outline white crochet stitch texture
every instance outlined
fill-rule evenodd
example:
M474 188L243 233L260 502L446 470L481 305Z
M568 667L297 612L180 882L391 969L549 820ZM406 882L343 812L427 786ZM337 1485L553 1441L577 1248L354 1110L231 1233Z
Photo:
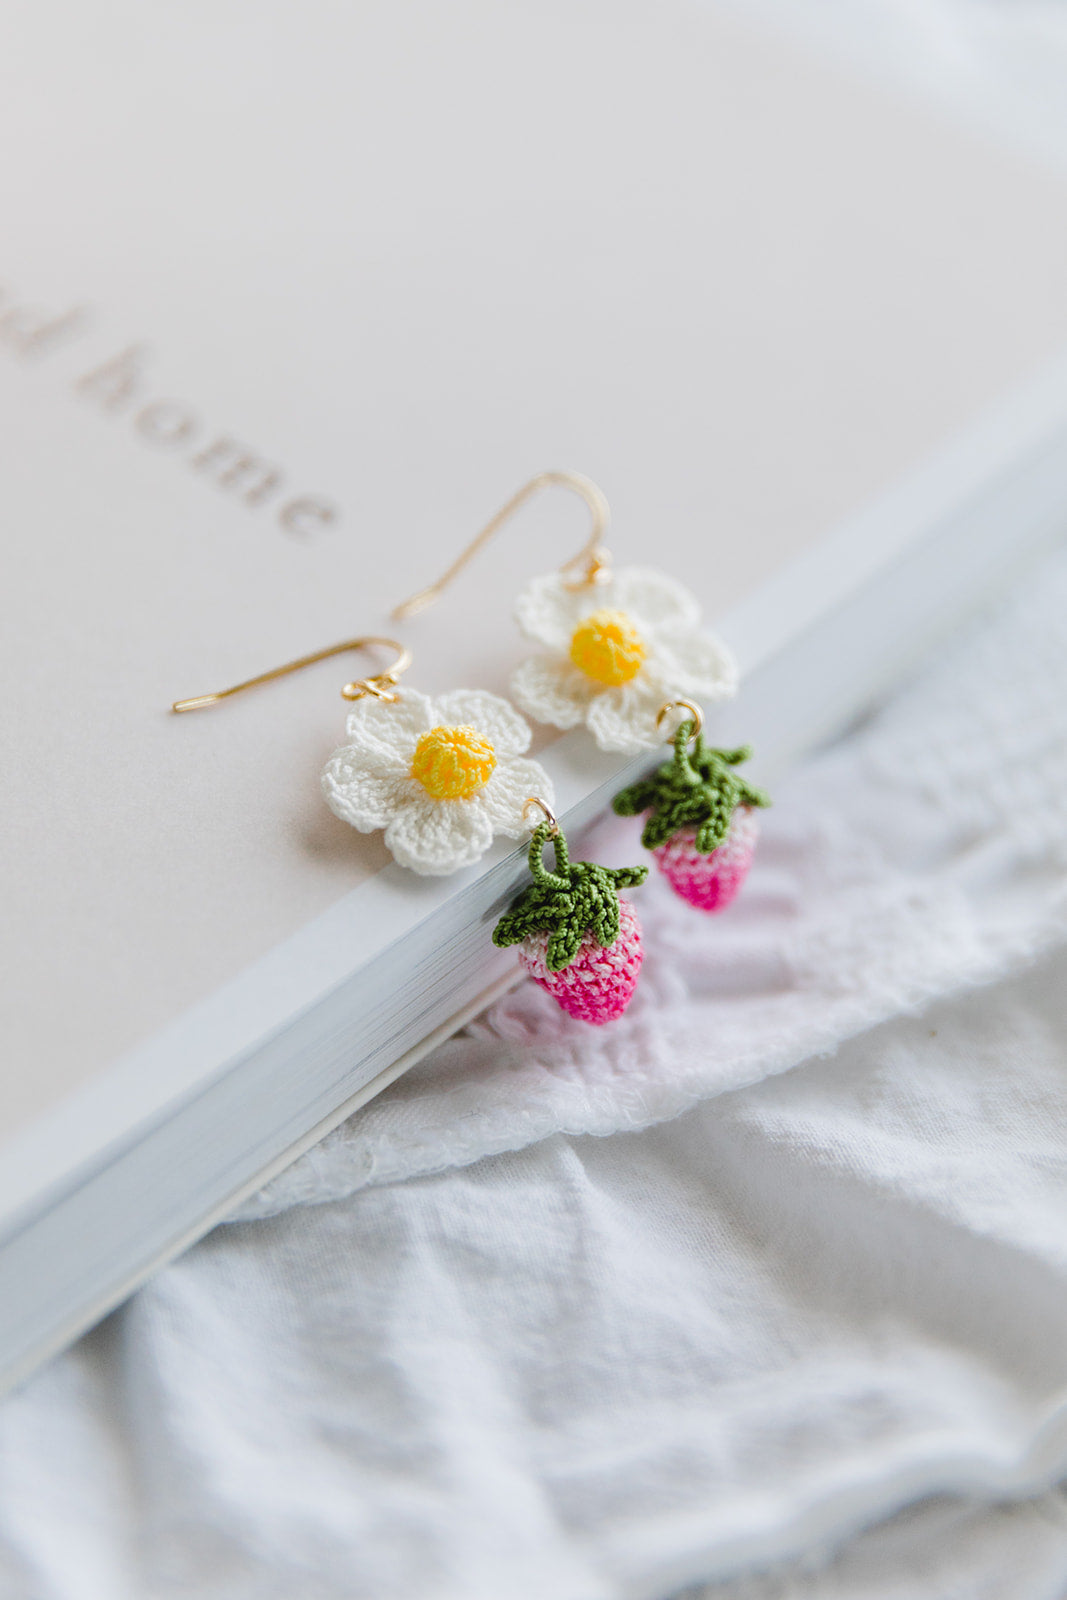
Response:
M331 810L362 833L385 829L385 843L399 864L421 875L443 876L475 862L485 853L497 833L516 839L526 834L521 808L532 794L553 805L555 796L550 778L538 762L522 757L532 738L528 724L507 701L483 691L461 689L433 698L405 688L397 702L368 697L356 703L346 723L347 741L330 758L321 776L324 796ZM485 783L466 799L435 799L411 772L419 739L437 727L469 729L491 745L495 764Z
M607 583L572 589L558 571L536 578L520 593L515 606L516 621L525 636L546 647L548 653L530 657L515 670L510 692L524 711L538 721L566 729L585 723L601 749L629 753L654 748L663 741L654 719L665 700L680 696L695 698L707 703L731 697L737 691L737 665L727 646L713 635L700 631L700 607L692 594L669 576L650 569L630 567L617 570ZM608 685L585 672L571 658L576 631L582 621L599 612L613 613L631 626L642 643L643 659L629 681Z

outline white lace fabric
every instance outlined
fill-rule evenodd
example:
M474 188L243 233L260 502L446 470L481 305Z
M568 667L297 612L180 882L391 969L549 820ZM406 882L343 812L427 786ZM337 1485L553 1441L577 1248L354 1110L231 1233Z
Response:
M0 1594L30 1600L662 1600L1020 1600L1053 1600L1067 1575L1067 1530L1053 1484L1067 1473L1067 655L1067 557L1058 558L992 623L962 642L863 729L810 764L779 790L743 897L721 918L704 918L659 883L636 894L650 947L636 1000L620 1023L594 1030L568 1020L534 984L524 986L322 1144L0 1408ZM613 856L634 859L636 822L609 828Z

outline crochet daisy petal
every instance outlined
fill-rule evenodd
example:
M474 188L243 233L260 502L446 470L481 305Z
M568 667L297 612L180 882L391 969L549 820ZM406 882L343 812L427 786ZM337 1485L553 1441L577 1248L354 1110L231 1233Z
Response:
M519 627L527 637L565 655L576 627L583 616L604 603L602 588L568 588L560 572L553 572L534 578L518 596L515 603L514 614Z
M389 821L383 838L398 864L421 875L441 876L472 864L484 854L492 842L493 828L485 802L480 794L466 801L438 801L414 798Z
M347 744L333 753L322 773L322 789L327 805L338 816L361 832L370 832L386 826L399 807L405 804L414 786L406 774L383 776L367 770L363 749Z
M589 705L586 722L600 749L631 754L654 748L662 743L662 734L656 729L655 718L665 696L657 684L642 679L623 687L604 690Z
M419 737L432 726L432 700L417 691L404 689L396 701L388 702L369 695L354 703L346 721L346 731L352 748L361 751L368 769L383 775L410 767L410 758Z
M529 748L531 731L526 721L506 700L484 691L460 689L435 698L433 702L434 723L448 726L469 725L492 743L498 760L519 754Z
M555 805L554 789L550 778L541 765L530 759L516 758L498 765L481 793L495 831L511 838L524 837L528 830L521 814L526 801L531 797L540 798L550 809Z
M512 676L510 688L513 697L527 714L536 720L563 729L578 726L585 718L587 707L598 687L566 659L536 655L521 663Z
M627 566L617 571L608 590L600 592L606 597L598 600L597 604L617 609L632 617L639 628L644 623L646 630L689 633L699 627L701 610L696 598L678 581L658 570Z
M654 661L650 663L649 677L658 679L670 697L680 695L712 701L730 698L738 691L739 669L734 655L722 640L710 633L695 633L686 637L658 641Z

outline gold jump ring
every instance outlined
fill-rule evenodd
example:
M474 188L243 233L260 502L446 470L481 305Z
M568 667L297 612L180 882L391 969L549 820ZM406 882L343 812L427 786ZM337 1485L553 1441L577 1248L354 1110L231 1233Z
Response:
M704 716L700 707L689 700L680 698L666 702L662 705L656 717L656 725L657 729L661 728L664 719L671 711L676 709L683 710L688 713L693 722L693 728L689 737L691 742L695 741L702 731L704 726Z
M531 807L535 807L543 814L543 820L549 824L552 836L558 835L561 830L557 819L551 809L538 797L529 797L524 804L522 812L522 819L525 824L533 829L541 824L531 823L528 813Z

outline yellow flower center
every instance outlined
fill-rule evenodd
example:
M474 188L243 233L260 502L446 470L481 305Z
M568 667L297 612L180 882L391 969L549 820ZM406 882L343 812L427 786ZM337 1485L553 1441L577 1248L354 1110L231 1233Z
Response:
M412 758L411 774L434 800L459 800L469 798L485 785L497 765L493 744L470 726L451 727L439 726L423 734L418 741Z
M574 665L597 682L612 687L627 683L638 673L647 653L645 642L628 616L622 612L603 609L594 612L582 620L571 639L570 658Z

